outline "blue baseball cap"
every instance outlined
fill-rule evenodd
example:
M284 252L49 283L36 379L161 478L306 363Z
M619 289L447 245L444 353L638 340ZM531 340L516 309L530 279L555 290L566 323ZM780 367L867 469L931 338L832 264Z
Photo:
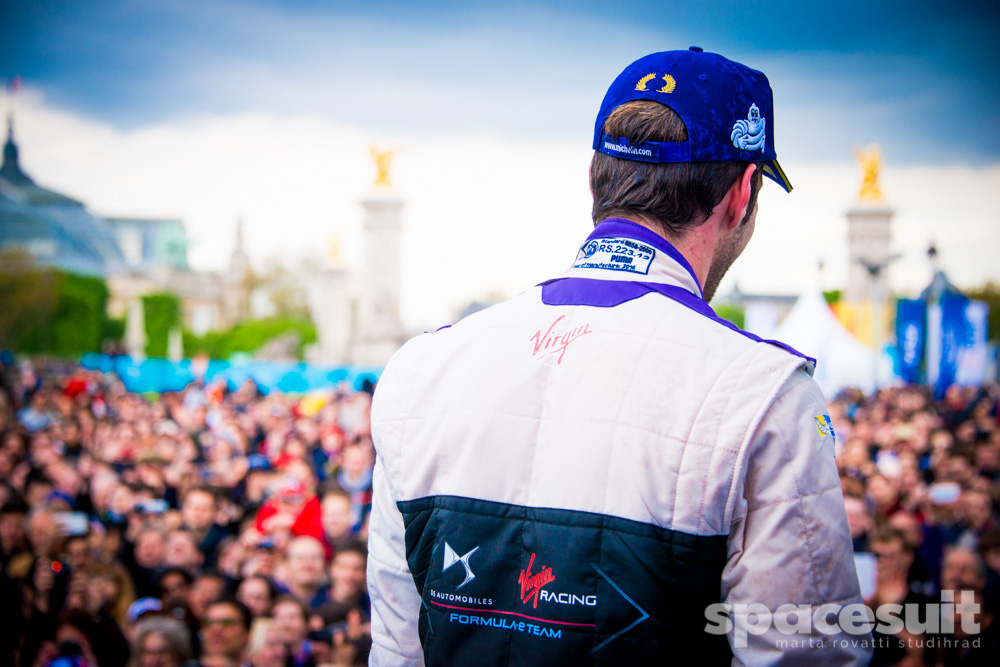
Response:
M135 624L138 619L144 614L152 612L154 613L162 611L163 605L160 599L153 597L144 597L137 600L130 605L126 613L126 619L129 624Z
M618 158L655 163L706 162L761 162L763 173L790 192L792 187L777 161L774 143L773 94L765 74L717 54L705 52L698 46L685 51L670 51L651 54L632 63L615 80L607 91L595 123L594 150ZM680 142L651 142L631 143L628 138L606 135L603 130L606 119L616 107L631 100L650 100L664 104L677 113L686 125L689 140Z

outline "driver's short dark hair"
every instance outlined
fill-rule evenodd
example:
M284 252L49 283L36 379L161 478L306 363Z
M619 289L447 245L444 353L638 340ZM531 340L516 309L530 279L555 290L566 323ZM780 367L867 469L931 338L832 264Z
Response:
M594 224L611 217L627 217L631 214L658 221L667 236L680 239L689 228L705 221L744 171L750 162L690 162L655 164L595 153L590 170L590 184L594 200L592 212ZM681 118L668 106L649 100L634 100L616 107L605 121L604 132L612 136L629 138L630 143L687 141L688 137L685 125ZM751 197L747 210L747 217L753 212L763 173L758 168L753 175Z

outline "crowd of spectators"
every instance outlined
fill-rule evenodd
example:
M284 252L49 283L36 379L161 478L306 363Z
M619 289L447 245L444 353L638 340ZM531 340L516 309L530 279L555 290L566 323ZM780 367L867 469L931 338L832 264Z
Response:
M209 667L306 667L366 664L371 641L366 580L366 535L374 457L369 428L370 393L345 389L301 397L262 395L251 382L231 392L222 383L196 382L181 392L150 396L127 393L119 379L75 366L24 360L3 365L0 391L0 664L120 667L176 667L187 663Z
M120 667L177 667L186 663L208 667L311 667L365 664L371 639L366 581L366 533L374 458L369 428L370 393L341 390L311 396L261 395L251 382L233 391L218 383L195 382L182 392L145 396L127 393L116 376L23 359L3 366L0 380L0 601L0 664ZM997 389L951 388L942 402L934 402L923 387L886 388L870 399L849 390L830 402L842 488L866 603L872 608L900 603L905 627L877 633L874 665L1000 665L1000 619L997 615L1000 586L1000 428ZM963 611L961 590L979 607L974 634L955 619ZM955 602L934 612L933 603Z
M875 611L902 605L895 617L902 621L891 633L876 632L872 667L936 665L1000 665L1000 524L997 519L1000 496L1000 423L998 419L998 393L996 385L983 389L950 387L942 401L933 401L926 387L910 386L885 389L868 401L858 392L846 392L829 404L838 446L837 457L848 520L866 604Z

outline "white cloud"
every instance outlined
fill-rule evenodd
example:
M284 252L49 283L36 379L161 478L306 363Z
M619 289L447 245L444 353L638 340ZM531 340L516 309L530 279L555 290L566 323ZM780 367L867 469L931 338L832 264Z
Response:
M995 250L1000 242L1000 227L996 224L997 194L1000 190L1000 165L984 168L952 167L894 167L889 163L882 168L882 189L888 205L894 208L891 249L902 256L890 267L890 281L895 293L914 297L930 281L931 269L926 252L932 240L937 246L942 267L958 286L972 287L1000 276ZM816 280L825 289L844 288L848 273L846 212L855 203L861 174L848 157L842 165L801 167L788 174L796 188L790 196L773 186L763 190L755 237L743 257L735 264L726 281L737 280L741 290L791 294ZM816 271L820 260L825 264L822 276ZM731 281L719 293L725 293Z
M403 318L411 328L437 328L468 302L498 291L509 296L561 272L590 228L587 176L590 147L480 135L436 138L378 135L318 118L254 114L202 117L124 132L50 107L29 91L17 100L16 131L24 168L41 184L79 198L98 215L181 216L194 243L189 257L196 268L223 268L231 251L235 218L243 215L249 252L256 263L276 254L288 260L324 256L331 234L341 233L344 261L354 263L361 253L359 200L367 193L375 173L367 150L370 142L398 150L391 177L404 199ZM994 249L1000 246L1000 227L996 220L1000 165L979 169L959 167L893 167L890 159L883 169L885 194L895 209L893 248L905 256L892 267L892 284L899 292L914 293L930 279L925 252L930 239L936 240L944 267L958 285L970 286L1000 277ZM846 212L854 198L860 177L847 151L840 164L797 166L788 173L797 189L789 196L771 184L763 190L755 240L726 278L744 290L794 294L816 274L817 260L825 260L824 288L842 287L847 275Z

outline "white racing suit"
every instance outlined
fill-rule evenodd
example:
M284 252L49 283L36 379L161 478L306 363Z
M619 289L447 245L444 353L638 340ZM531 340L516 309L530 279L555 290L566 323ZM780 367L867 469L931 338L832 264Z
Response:
M631 222L615 219L597 225L565 275L404 346L389 363L376 390L371 414L377 452L367 574L372 604L372 665L690 665L731 664L865 665L872 651L868 624L836 625L840 608L861 603L825 401L811 377L814 362L783 346L760 341L717 318L702 298L697 278L684 258L666 240Z

